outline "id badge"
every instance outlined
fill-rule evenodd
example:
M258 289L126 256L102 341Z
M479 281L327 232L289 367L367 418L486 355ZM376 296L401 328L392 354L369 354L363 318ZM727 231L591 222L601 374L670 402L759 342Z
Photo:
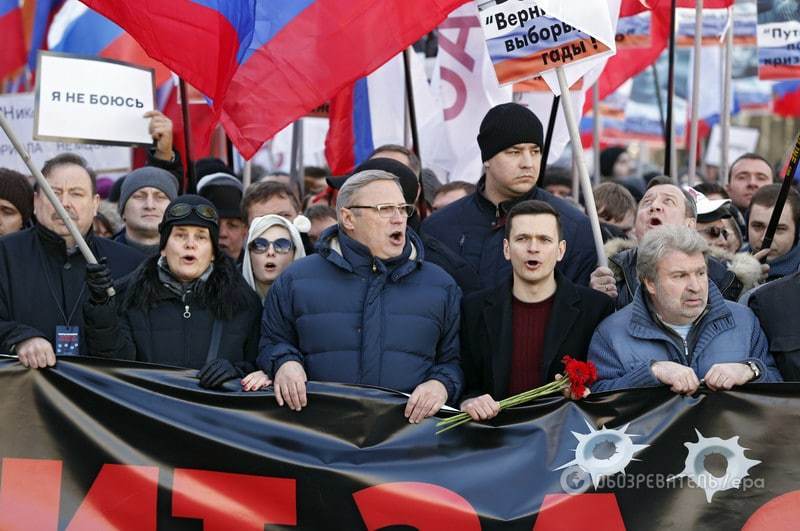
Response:
M75 326L56 326L56 355L72 356L79 355L79 327Z

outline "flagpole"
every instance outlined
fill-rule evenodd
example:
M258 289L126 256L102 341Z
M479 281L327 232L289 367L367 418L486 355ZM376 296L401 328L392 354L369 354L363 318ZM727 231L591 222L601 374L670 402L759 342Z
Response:
M666 142L666 133L664 109L663 103L661 95L660 86L658 75L655 64L654 62L651 66L652 73L654 81L656 98L659 112L660 124L661 130Z
M734 25L732 8L729 8L728 25L725 42L723 87L721 119L721 155L718 181L723 185L727 184L728 169L730 162L729 155L732 101L731 101L733 41L734 33Z
M416 115L415 102L413 90L413 84L410 61L411 47L407 47L403 52L403 57L405 84L406 102L413 145L412 149L421 162L419 138Z
M689 186L694 186L696 181L697 157L697 146L699 133L698 129L699 115L700 81L701 72L700 67L702 48L702 40L703 0L696 0L694 56L693 71L692 96L690 134L689 156L688 165L688 182Z
M600 110L599 85L599 78L592 88L593 112L593 162L594 166L593 177L593 182L595 185L599 183L601 178L600 173L600 140L602 129Z
M675 44L676 22L676 0L671 0L670 29L670 33L668 53L667 110L665 127L666 131L666 135L665 142L666 146L665 153L664 174L670 177L677 185L676 164L675 139L675 131L673 123L675 80Z
M179 89L181 100L181 107L184 130L185 156L186 171L182 188L184 193L194 191L196 185L195 172L191 149L191 123L189 111L186 85L183 78L179 76Z
M20 142L3 113L0 113L0 126L24 162L35 179L39 188L42 190L49 201L53 206L59 216L66 226L71 236L75 241L80 251L87 263L92 264L97 264L98 262L75 223L64 208L60 201L39 169L33 162L30 155ZM106 291L110 298L115 295L114 287L109 287Z
M540 187L545 174L548 161L550 148L559 106L560 95L554 95L549 117L548 122L548 127L545 135L544 144L542 151L542 155L537 183Z
M299 118L293 125L292 132L292 140L290 166L291 179L298 184L302 195L304 193L303 170L303 139L304 135L303 128L303 119Z
M607 267L608 262L604 252L602 236L596 207L593 195L591 183L586 164L576 117L569 94L569 89L563 67L557 67L556 70L561 94L567 96L560 98L564 112L573 148L573 155L577 163L579 176L586 209L590 222L597 254L598 265Z
M244 164L243 171L243 186L245 190L249 187L252 182L252 160L246 160Z

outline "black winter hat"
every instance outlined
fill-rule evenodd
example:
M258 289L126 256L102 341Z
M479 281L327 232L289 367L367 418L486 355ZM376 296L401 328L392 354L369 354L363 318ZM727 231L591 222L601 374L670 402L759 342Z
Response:
M215 253L217 253L219 237L219 215L213 204L208 200L200 196L189 194L179 196L168 204L159 227L160 237L160 250L164 249L173 227L178 226L195 226L208 228Z
M542 147L544 137L542 123L531 110L517 103L505 103L496 106L489 110L481 123L477 139L481 152L482 161L487 161L500 152L512 146L523 143L532 143Z
M604 177L613 177L613 169L619 157L626 152L626 148L617 146L607 148L601 151L600 158L600 175Z
M19 212L22 218L23 226L27 226L29 223L33 214L33 200L34 192L32 187L24 175L15 171L7 169L0 169L0 198L10 202Z
M232 174L233 170L220 159L213 157L201 158L195 162L195 169L196 179L199 180L208 175L216 173L225 173Z

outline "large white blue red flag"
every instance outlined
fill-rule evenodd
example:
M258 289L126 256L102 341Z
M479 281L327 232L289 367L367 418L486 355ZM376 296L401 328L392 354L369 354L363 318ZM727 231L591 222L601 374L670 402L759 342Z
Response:
M434 27L464 0L189 0L121 2L110 0L82 0L88 5L113 20L132 35L150 55L183 77L212 100L229 136L245 157L250 158L263 142L294 120L322 104L353 81L368 74Z

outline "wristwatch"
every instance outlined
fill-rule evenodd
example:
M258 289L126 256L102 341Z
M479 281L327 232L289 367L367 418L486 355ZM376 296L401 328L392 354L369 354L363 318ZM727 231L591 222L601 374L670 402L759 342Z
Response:
M754 375L753 380L755 380L759 378L761 374L761 372L758 366L755 362L751 361L746 361L745 364L753 371Z

